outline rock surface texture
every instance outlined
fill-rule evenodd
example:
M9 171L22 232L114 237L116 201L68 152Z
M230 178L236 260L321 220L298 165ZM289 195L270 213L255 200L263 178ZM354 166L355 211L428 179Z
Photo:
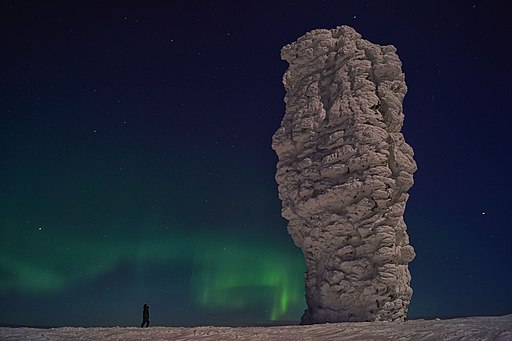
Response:
M341 26L335 29L311 31L282 49L280 56L290 64L282 80L286 89L286 112L280 127L274 134L272 146L279 158L276 175L282 207L282 215L289 221L288 230L296 245L303 250L307 266L305 277L307 309L302 317L303 324L350 321L405 321L412 293L408 264L415 256L414 250L410 245L403 216L416 165L413 159L413 151L400 131L403 123L402 101L407 90L399 59L393 46L381 46L365 41L353 28Z

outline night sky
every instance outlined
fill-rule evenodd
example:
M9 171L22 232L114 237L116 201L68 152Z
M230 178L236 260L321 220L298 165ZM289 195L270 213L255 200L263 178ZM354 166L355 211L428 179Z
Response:
M410 318L505 314L512 312L512 230L510 212L512 136L510 38L512 15L504 1L256 1L179 1L1 1L0 10L0 323L46 326L140 326L143 303L150 305L152 325L254 325L286 320L298 321L305 307L303 277L305 266L301 253L288 236L274 177L277 158L271 147L271 138L284 113L282 76L288 64L280 59L280 48L312 29L350 25L372 43L396 45L410 89L404 101L406 139L415 150L418 167L405 218L417 257L410 265L414 293L410 309Z

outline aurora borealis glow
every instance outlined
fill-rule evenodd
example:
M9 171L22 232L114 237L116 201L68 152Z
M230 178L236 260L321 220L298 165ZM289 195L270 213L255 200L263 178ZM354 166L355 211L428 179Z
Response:
M220 310L227 316L249 310L262 320L291 320L304 309L302 273L304 269L301 252L294 247L285 230L256 215L268 205L260 199L271 195L272 187L265 188L256 183L238 184L241 189L253 194L245 199L240 191L223 192L236 175L223 161L210 168L211 175L189 177L189 172L181 174L171 167L177 160L160 165L163 172L147 174L148 156L140 155L138 161L124 165L125 169L105 177L103 168L116 164L119 160L98 159L99 167L77 163L66 165L59 163L41 166L35 177L18 170L12 177L19 177L19 187L7 191L2 202L2 244L0 266L4 275L0 288L1 292L14 292L23 295L42 295L53 299L77 288L106 284L92 300L108 300L113 291L124 292L124 300L139 306L146 296L159 296L159 292L173 292L168 300L158 303L172 305L183 298L195 321L215 322ZM160 323L189 324L193 322L171 315L167 321L160 318ZM182 156L179 161L185 169L194 169L189 164L195 157ZM162 281L155 271L166 271L171 281ZM245 174L254 173L240 156L239 168L247 167ZM76 175L86 177L85 173L93 177L76 185ZM255 205L242 212L239 206L245 202ZM263 234L274 228L282 231L267 237ZM86 323L99 324L102 320L93 318ZM127 290L123 287L139 287L139 290ZM274 214L279 214L279 205L275 205ZM191 214L195 207L202 215ZM190 192L197 193L198 197L185 195ZM117 270L124 274L117 279ZM223 193L217 197L208 193ZM254 180L262 177L252 174ZM223 208L224 215L217 214Z
M507 8L495 1L453 1L440 4L434 2L330 1L259 2L207 1L132 2L118 1L4 1L0 3L0 212L0 324L51 326L140 326L143 303L150 304L152 325L250 325L298 321L305 307L303 283L304 258L287 233L274 178L277 158L269 145L284 113L282 76L288 64L280 60L279 49L311 29L350 25L373 43L395 45L402 62L409 90L404 102L406 139L415 150L418 166L405 217L417 258L410 264L414 292L410 308L411 318L426 316L498 315L512 312L511 276L512 240L508 202L512 187L506 176L510 165L509 63L508 54L496 52L511 31Z
M114 242L69 238L64 245L54 246L55 239L42 236L36 236L37 241L27 239L26 244L10 244L2 258L1 266L11 275L2 284L1 291L17 290L24 294L38 293L47 295L68 290L73 287L104 275L121 264L128 264L133 270L134 279L145 277L145 267L156 264L170 271L179 264L192 267L189 284L192 290L193 303L200 309L223 309L236 311L245 307L257 307L263 299L272 303L263 307L269 320L275 320L294 317L289 311L303 308L303 289L301 274L303 267L299 257L293 257L286 253L270 248L261 255L261 248L257 247L254 240L245 242L226 239L213 240L204 236L194 236L186 238L164 232L157 232L153 238L149 238L141 242L126 240ZM26 259L23 254L14 251L29 248L36 258ZM35 234L45 234L43 230Z

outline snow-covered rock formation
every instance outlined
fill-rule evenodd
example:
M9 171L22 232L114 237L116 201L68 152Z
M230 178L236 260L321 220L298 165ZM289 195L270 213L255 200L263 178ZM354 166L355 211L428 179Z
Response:
M393 46L381 46L365 41L352 27L340 26L335 29L311 31L282 49L280 56L290 64L282 80L286 89L286 112L280 127L274 134L272 146L279 158L276 175L282 207L282 216L289 220L288 229L295 243L304 253L307 266L305 277L307 309L302 317L302 323L354 321L401 321L405 319L412 294L408 264L415 256L414 250L410 245L403 217L409 189L412 185L416 165L413 159L413 151L400 131L403 123L402 101L407 90L399 59Z

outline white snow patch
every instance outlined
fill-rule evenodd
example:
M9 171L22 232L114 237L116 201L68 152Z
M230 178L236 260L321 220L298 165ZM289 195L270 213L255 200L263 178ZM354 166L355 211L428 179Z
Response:
M512 340L512 314L498 317L473 317L442 320L438 319L430 320L412 320L400 323L390 322L366 322L322 324L298 326L258 327L152 327L143 329L134 327L128 328L102 328L92 327L88 328L68 327L49 329L25 328L0 328L0 340L25 340L29 341L52 340L103 340L107 341L116 340L171 340L175 341L182 340L292 340L296 341L305 340L414 340L494 340L505 341Z

